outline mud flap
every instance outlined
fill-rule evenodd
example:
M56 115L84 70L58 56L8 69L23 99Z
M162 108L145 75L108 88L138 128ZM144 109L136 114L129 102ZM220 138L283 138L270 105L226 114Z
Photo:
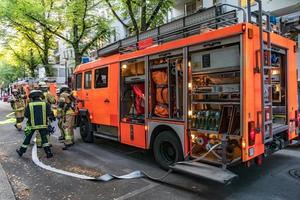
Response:
M198 162L194 162L188 161L186 162L179 162L169 167L175 172L177 172L190 175L196 177L204 178L224 184L229 184L235 179L239 176L226 169L224 169L210 165Z

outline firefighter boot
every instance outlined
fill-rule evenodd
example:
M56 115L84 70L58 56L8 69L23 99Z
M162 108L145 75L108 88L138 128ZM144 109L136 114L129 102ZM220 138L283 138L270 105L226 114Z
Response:
M44 150L47 156L47 158L52 158L53 156L53 155L49 146L45 147L44 146Z
M62 136L61 136L57 139L60 141L62 141L66 139Z
M69 144L67 145L66 143L65 146L61 149L64 150L68 150L72 145L73 144Z
M16 151L21 158L22 156L26 151L27 149L23 147L20 147L20 148L16 150Z

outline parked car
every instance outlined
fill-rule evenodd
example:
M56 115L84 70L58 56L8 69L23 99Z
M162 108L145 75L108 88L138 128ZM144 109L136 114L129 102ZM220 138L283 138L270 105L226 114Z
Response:
M2 98L3 103L4 102L8 102L8 98L9 98L8 94L4 94Z

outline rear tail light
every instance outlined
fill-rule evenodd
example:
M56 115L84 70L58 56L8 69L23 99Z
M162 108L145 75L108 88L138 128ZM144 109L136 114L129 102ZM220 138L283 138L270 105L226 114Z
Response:
M255 125L254 121L250 121L249 123L248 121L248 140L249 146L251 146L255 144Z
M300 117L299 112L297 109L295 112L295 127L298 128L299 127Z

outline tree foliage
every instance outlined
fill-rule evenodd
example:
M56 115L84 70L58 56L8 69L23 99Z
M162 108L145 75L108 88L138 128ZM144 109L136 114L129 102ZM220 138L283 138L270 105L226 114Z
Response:
M0 85L4 86L2 87L7 87L9 84L13 82L19 78L23 76L23 72L20 67L10 65L6 63L0 62Z
M8 66L12 66L15 68L19 68L23 71L23 75L30 75L31 77L35 77L35 70L36 72L38 66L42 64L41 59L38 52L34 47L34 45L24 38L24 36L16 33L13 37L9 37L9 41L6 43L5 48L1 49L0 54L0 58L1 62L7 64Z
M52 34L44 27L37 23L28 16L28 12L36 16L38 12L41 20L46 21L50 19L54 14L52 10L54 6L54 0L2 0L2 16L6 21L7 23L21 34L22 34L24 39L28 41L38 54L42 63L45 68L46 74L47 76L51 76L51 70L49 60L50 55L53 51L54 45L54 38Z
M105 0L105 1L115 17L127 28L133 32L137 35L141 32L143 32L151 28L153 28L164 23L165 22L165 18L168 12L172 7L174 3L174 0ZM126 22L128 18L130 19L128 23Z
M32 14L34 13L27 13L28 17L33 20L40 25L46 28L49 32L66 41L69 45L73 47L75 56L75 61L76 65L80 64L82 56L99 40L106 40L109 35L109 29L108 22L105 18L98 15L97 13L101 6L102 5L100 0L59 0L61 1L56 1L57 5L52 8L55 12L56 16L49 20L44 20L40 13Z

